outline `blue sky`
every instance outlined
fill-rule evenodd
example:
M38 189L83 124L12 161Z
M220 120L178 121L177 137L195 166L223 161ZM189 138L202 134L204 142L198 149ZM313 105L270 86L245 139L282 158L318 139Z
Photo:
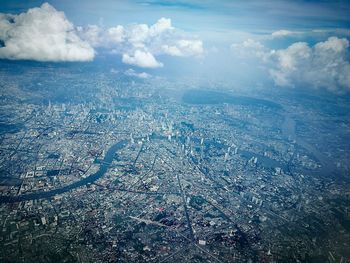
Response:
M18 47L29 39L10 39L8 33L4 34L2 41L9 45L0 51L1 58L20 59L32 59L42 61L67 61L84 60L91 61L95 57L101 55L119 56L120 60L134 70L155 74L186 74L200 78L205 75L207 79L227 79L238 81L254 79L256 85L269 81L278 86L293 86L315 83L315 88L324 88L337 92L350 90L350 82L345 75L350 72L349 66L348 41L350 34L350 1L344 1L220 1L160 1L156 0L122 1L109 0L89 1L52 0L47 2L56 10L64 12L66 18L75 28L74 36L70 35L69 26L58 30L58 34L63 34L65 38L75 39L74 46L67 46L58 42L56 50L60 50L60 56L48 49L44 58L31 47L19 52ZM40 7L45 1L12 1L1 1L0 13L10 13L15 14L26 13L29 8ZM318 82L313 78L329 68L329 78ZM27 15L26 27L29 32L33 29L35 17ZM19 35L22 28L18 23L9 27ZM141 40L135 40L136 36L144 34L146 29L148 35ZM301 74L300 70L313 72L307 75ZM44 32L36 38L46 38ZM109 36L112 29L114 40ZM51 21L51 27L58 21ZM296 79L303 80L300 84ZM41 45L39 41L34 44ZM16 45L10 50L12 44Z
M350 1L256 1L150 1L123 1L107 0L95 1L91 0L81 1L60 0L48 1L40 1L36 0L28 1L13 0L9 1L1 0L0 12L7 13L17 13L25 11L29 8L39 6L45 2L49 2L57 9L65 12L69 19L76 24L97 24L102 19L106 25L133 23L151 23L163 16L172 18L175 24L184 29L196 31L217 30L243 30L260 33L260 31L277 30L281 28L294 29L303 28L327 28L350 27Z

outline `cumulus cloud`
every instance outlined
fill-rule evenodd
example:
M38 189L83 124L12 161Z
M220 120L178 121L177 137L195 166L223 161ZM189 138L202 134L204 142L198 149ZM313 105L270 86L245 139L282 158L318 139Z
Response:
M140 72L142 73L136 72L136 71L132 69L129 69L124 72L125 74L125 75L133 77L135 77L143 79L147 79L151 77L151 75L145 72Z
M272 58L277 58L277 64L279 67L288 71L293 71L298 70L299 67L300 69L301 64L303 64L307 63L312 51L308 44L304 42L298 42L291 45L286 49L279 50L271 52Z
M94 47L102 47L107 48L111 47L116 44L122 43L124 41L125 35L124 27L119 25L115 27L107 28L109 29L105 30L99 26L95 25L89 25L85 27L77 27L77 31L79 36L84 40Z
M348 60L348 52L349 42L346 38L329 37L326 41L318 43L311 48L306 42L298 42L293 44L287 48L275 51L271 51L270 56L272 67L270 71L271 76L277 85L282 86L294 86L299 85L309 86L317 88L323 88L334 91L339 91L350 90L350 64Z
M140 67L151 68L163 67L163 63L159 62L157 58L160 55L178 56L182 57L199 56L204 52L202 41L179 30L172 26L171 19L162 17L152 25L142 24L133 24L125 26L119 25L107 28L95 25L88 25L84 27L76 27L66 18L64 13L58 11L48 3L44 3L42 6L30 9L26 12L18 15L4 14L0 13L0 58L11 59L24 59L42 61L88 61L93 59L95 54L94 48L103 49L115 54L120 54L124 63Z
M201 40L187 40L183 39L178 41L173 45L162 45L162 49L164 53L172 56L197 56L202 54L203 52L203 44Z
M319 42L312 46L305 42L296 42L284 49L273 50L267 48L260 43L253 40L247 40L242 43L230 45L235 55L240 59L255 58L257 62L261 62L267 69L271 77L277 86L304 87L323 88L332 91L339 92L350 91L350 69L349 54L348 50L349 46L349 42L346 38L330 37L325 41Z
M94 59L94 50L89 43L80 39L77 34L72 23L67 20L64 13L58 11L48 3L44 3L41 7L29 9L26 13L22 13L18 15L4 14L0 14L0 38L2 45L0 48L0 58L17 60L18 59L26 60L49 61L88 61Z
M162 63L157 61L155 57L156 56L164 54L172 56L179 56L183 57L198 56L202 54L204 50L202 41L198 39L188 38L183 38L183 34L181 34L172 26L170 18L161 18L154 24L150 26L143 24L134 24L126 28L124 42L119 49L122 50L122 61L125 63L141 67L150 67L148 68L163 67Z
M125 36L124 27L120 25L117 25L119 26L109 28L107 31L109 38L111 43L120 43L124 41Z
M123 54L122 59L123 63L124 63L141 67L148 68L152 68L163 67L163 64L157 61L153 55L149 52L140 50L136 50L132 55L127 54Z
M239 58L259 58L263 59L265 57L267 50L261 43L252 39L248 39L240 43L235 43L231 45L231 51Z
M83 39L87 41L90 45L94 47L99 46L103 43L101 33L102 35L102 31L100 27L96 25L89 25L84 28L80 27L77 27L77 31L82 38Z
M103 28L96 26L90 26L83 28L79 28L79 35L85 40L95 47L101 47L111 49L116 54L121 54L123 63L134 65L140 67L160 67L164 65L156 60L156 56L165 54L172 56L188 57L193 56L200 56L204 51L203 44L201 40L191 37L172 26L171 19L167 18L160 18L157 22L150 26L146 24L132 24L124 27L120 25L110 28ZM140 60L145 59L145 61Z
M172 25L171 24L171 20L167 18L160 18L156 23L149 27L147 24L136 24L130 25L127 31L127 41L132 44L135 48L143 47L148 43L153 42L158 37L162 35L163 33L168 32L173 29Z

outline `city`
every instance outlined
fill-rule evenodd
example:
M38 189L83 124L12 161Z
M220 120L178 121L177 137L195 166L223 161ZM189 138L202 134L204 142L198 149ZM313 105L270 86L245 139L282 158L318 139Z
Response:
M0 10L0 262L134 262L138 263L267 262L345 263L350 262L350 18L350 4L345 1L196 1L153 1L91 1L34 0L26 2L15 0L2 2Z
M170 260L194 262L226 262L234 260L266 261L329 260L345 262L348 258L349 226L347 202L343 195L348 195L348 178L339 176L347 173L349 168L324 163L323 156L314 150L307 131L295 131L295 115L290 108L265 99L225 94L227 102L221 103L222 92L205 90L185 90L179 102L178 96L166 96L166 89L146 89L147 83L140 83L133 89L128 89L126 93L108 85L99 87L97 99L88 104L50 102L41 104L29 103L16 108L16 100L1 111L12 113L10 125L17 128L1 135L1 168L7 176L2 176L1 216L2 228L1 243L2 261L10 261L6 256L24 258L29 256L39 261L86 261L90 258L101 262L117 260L140 262L166 262ZM338 173L337 181L327 172ZM112 88L117 95L107 96ZM25 120L19 126L17 120Z

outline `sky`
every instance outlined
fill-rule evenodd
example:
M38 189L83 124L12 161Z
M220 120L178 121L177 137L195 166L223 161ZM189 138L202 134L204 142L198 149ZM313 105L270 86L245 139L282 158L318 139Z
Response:
M0 59L23 60L31 60L44 62L81 61L91 63L101 56L116 60L116 72L119 64L135 77L146 78L161 76L177 78L195 78L213 82L227 82L250 86L271 85L282 88L307 87L314 92L321 89L341 95L350 92L350 74L349 51L350 27L350 1L280 1L274 0L260 1L256 0L246 1L163 1L151 0L129 1L104 0L96 1L71 1L67 0L41 1L2 0L0 7Z

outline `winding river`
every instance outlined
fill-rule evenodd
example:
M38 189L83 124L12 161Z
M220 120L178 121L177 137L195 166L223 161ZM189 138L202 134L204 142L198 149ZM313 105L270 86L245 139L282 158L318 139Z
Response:
M123 140L116 143L109 148L97 172L81 180L60 188L54 190L37 192L12 196L0 196L0 203L8 203L32 200L47 198L70 191L74 189L94 182L103 176L107 172L116 152L125 147L128 141L127 140ZM327 174L334 173L336 169L333 163L322 153L310 144L301 139L296 135L295 128L296 124L294 119L288 111L284 108L284 115L285 119L282 125L282 132L285 137L296 142L300 146L310 152L322 165L320 172ZM251 98L232 97L229 103L258 104L258 106L268 106L277 109L282 109L281 105L264 100L251 99ZM206 99L208 94L206 92L202 97L198 98L196 97L197 100L186 102L192 104L203 103L207 103ZM283 167L282 165L276 162L272 164L275 166ZM210 101L210 104L214 103L214 104L219 102L215 100L216 101ZM222 97L218 98L222 100ZM245 153L249 155L249 152Z
M103 160L100 165L99 170L95 173L81 180L68 185L61 188L58 188L54 190L37 192L25 194L14 196L0 196L0 203L10 203L24 201L40 199L45 198L49 198L53 196L67 192L74 189L94 182L103 176L107 171L109 167L113 160L115 153L119 150L125 147L128 141L126 140L122 140L117 143L113 144L108 150Z

